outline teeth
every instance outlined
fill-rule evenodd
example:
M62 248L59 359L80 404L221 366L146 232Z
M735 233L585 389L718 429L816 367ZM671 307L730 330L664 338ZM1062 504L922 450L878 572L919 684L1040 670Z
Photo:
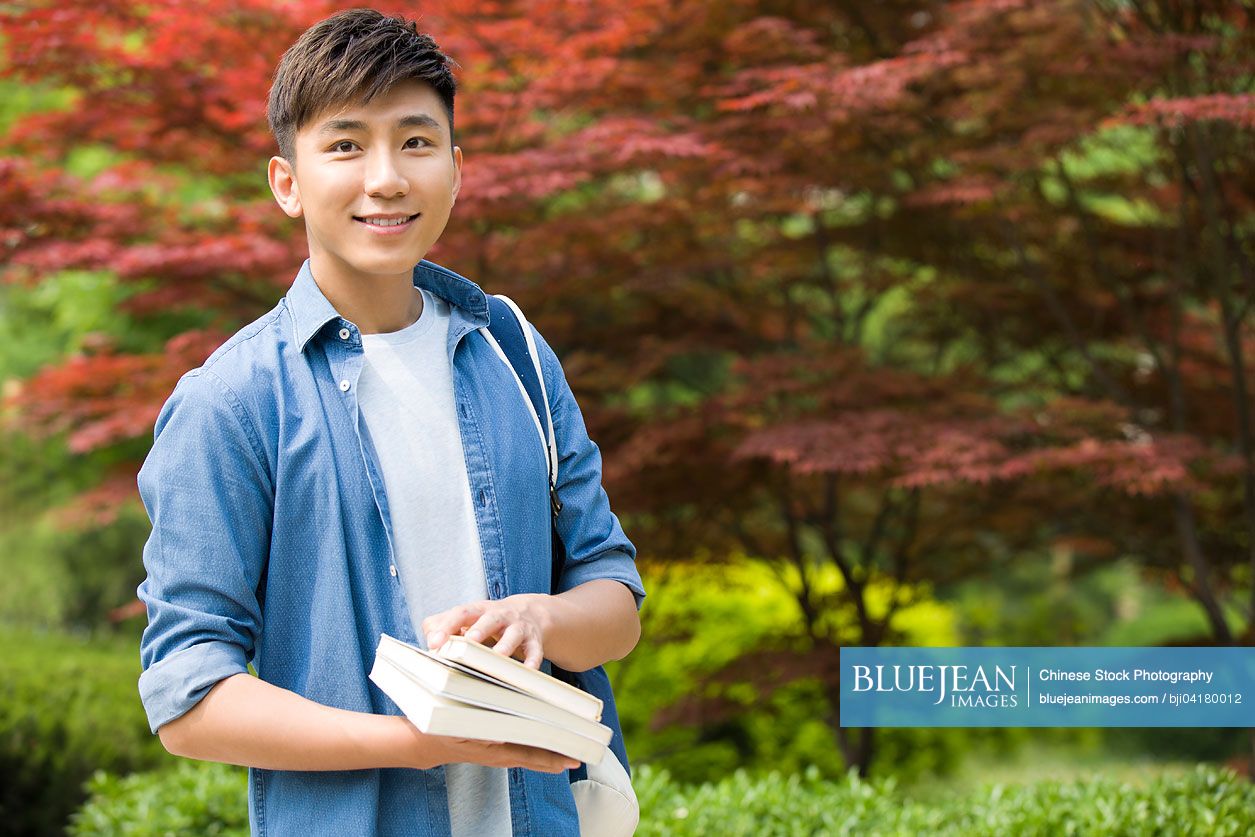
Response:
M410 220L407 216L406 218L392 219L393 220L383 219L361 219L366 223L371 225L389 227L402 225Z

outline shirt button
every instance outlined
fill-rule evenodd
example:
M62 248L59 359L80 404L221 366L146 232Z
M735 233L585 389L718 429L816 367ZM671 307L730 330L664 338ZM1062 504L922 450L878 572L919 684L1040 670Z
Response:
M396 577L397 575L397 570L395 565L391 565L390 568L390 572L391 576Z
M339 389L343 392L347 392L350 388L350 383L347 379L345 380L341 380L339 384Z
M339 332L339 337L343 340L348 340L350 336L350 331L346 328L342 328Z

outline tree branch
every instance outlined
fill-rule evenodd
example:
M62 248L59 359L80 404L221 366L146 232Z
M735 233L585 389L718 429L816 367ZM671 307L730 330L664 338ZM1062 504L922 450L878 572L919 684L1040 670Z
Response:
M1041 294L1049 311L1063 329L1066 336L1073 347L1088 364L1096 379L1112 400L1129 407L1133 407L1133 400L1130 395L1108 372L1105 368L1092 354L1088 345L1054 289L1043 274L1041 266L1028 256L1022 239L1016 229L1003 218L999 218L999 227L1005 241L1015 253L1021 269Z

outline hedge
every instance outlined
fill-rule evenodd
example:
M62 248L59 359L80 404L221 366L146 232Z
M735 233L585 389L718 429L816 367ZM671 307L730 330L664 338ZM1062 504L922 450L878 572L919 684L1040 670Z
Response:
M172 759L149 730L136 687L141 664L129 641L91 643L63 635L4 629L0 631L0 831L14 835L60 833L68 817L87 797L82 785L98 768L120 773L150 769Z
M861 782L853 772L842 782L821 781L816 771L786 777L776 774L754 779L742 771L717 783L694 787L674 787L660 777L650 776L638 783L644 816L638 835L801 835L853 833L875 835L1031 835L1238 835L1255 833L1255 786L1229 770L1202 765L1185 775L1155 778L1142 788L1101 778L1084 781L1045 781L1023 785L988 785L943 804L914 802L891 781Z
M741 771L718 782L692 786L675 784L665 772L643 766L634 774L643 814L638 835L780 835L864 834L873 835L1059 835L1238 835L1255 833L1255 786L1229 770L1203 765L1186 774L1156 778L1139 787L1101 778L1084 781L1047 781L1024 785L988 785L940 804L914 801L891 780L863 781L852 773L839 783L822 779L816 770L786 776L776 773L755 777ZM224 765L183 763L177 770L115 778L99 772L90 783L91 801L75 815L72 835L244 835L248 833L245 771Z
M113 837L171 837L194 834L215 837L247 837L249 833L247 802L247 770L239 767L181 759L174 769L118 777L99 770L86 786L91 798L72 818L69 833L73 835L109 835Z

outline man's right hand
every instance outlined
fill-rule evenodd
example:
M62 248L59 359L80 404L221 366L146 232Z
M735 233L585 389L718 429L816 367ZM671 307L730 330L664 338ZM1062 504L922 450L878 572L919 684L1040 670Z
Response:
M506 768L517 767L548 773L558 773L577 767L580 763L570 758L544 749L514 744L424 734L405 719L401 719L408 725L415 739L414 751L416 755L414 766L423 769L449 763L469 763Z

